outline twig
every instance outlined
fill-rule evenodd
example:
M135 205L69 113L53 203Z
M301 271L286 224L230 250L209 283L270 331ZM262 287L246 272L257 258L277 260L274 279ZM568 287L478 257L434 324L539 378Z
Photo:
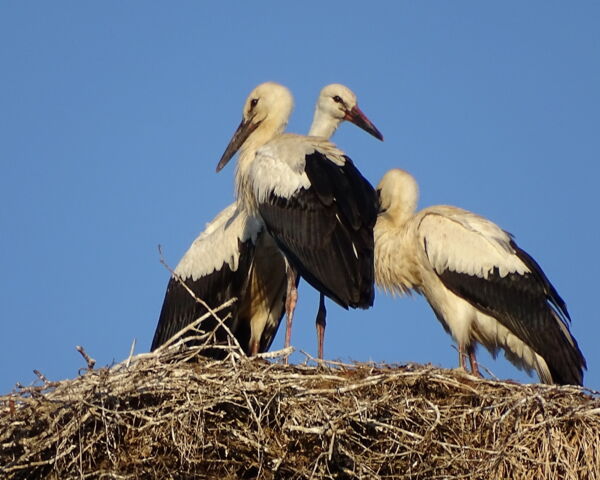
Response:
M34 368L33 372L37 377L45 383L45 384L50 383L49 381L39 370L35 369Z
M212 309L205 301L197 297L193 291L183 280L166 262L163 256L162 250L162 246L158 244L158 249L160 258L160 262L171 274L177 281L188 293L198 303L202 305L213 318L218 322L219 326L223 328L234 343L242 352L243 350L234 334L230 330L225 323L225 319L222 319L215 313L225 308L238 300L236 296L225 302L216 309ZM206 314L191 324L197 326L201 323L202 319L207 318ZM162 345L168 345L174 338L179 338L180 335L176 334Z
M166 341L166 342L156 349L154 351L155 353L159 353L171 347L176 346L175 342L189 332L196 329L205 319L212 315L211 312L207 312L197 319L192 322L184 328L180 330ZM215 309L215 311L221 310L232 304L236 299L230 299ZM187 338L180 343L184 344L191 339ZM222 322L220 318L218 322ZM224 325L225 329L227 327ZM228 318L227 316L225 320Z
M78 352L82 355L85 360L87 364L87 369L92 371L96 363L96 360L92 358L87 354L82 346L79 345L75 347Z
M129 368L134 352L136 343L136 339L134 338L131 345L129 355L126 363L126 367Z
M291 355L295 350L294 346L291 346L275 351L260 353L256 354L255 357L260 358L269 359L274 358L278 358Z

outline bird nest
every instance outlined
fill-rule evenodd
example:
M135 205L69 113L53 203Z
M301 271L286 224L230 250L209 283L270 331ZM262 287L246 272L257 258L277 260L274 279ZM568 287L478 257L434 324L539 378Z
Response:
M444 370L430 366L323 363L287 366L280 359L248 358L233 353L225 361L197 360L197 351L179 347L133 357L110 368L87 368L78 378L51 383L40 374L39 386L19 387L11 394L0 396L0 477L7 479L98 479L217 478L223 479L394 478L569 479L600 478L600 399L597 393L574 387L525 385L476 379L459 371Z

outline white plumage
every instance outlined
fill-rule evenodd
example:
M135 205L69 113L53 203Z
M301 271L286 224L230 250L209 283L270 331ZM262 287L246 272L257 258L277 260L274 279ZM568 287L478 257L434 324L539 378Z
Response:
M387 292L403 294L414 290L424 295L442 324L458 343L460 364L465 369L464 355L469 354L473 373L478 374L475 352L476 343L483 344L493 355L501 348L509 360L518 367L536 371L543 382L582 384L585 360L569 330L569 317L566 306L535 260L518 247L511 236L489 220L460 208L449 206L433 206L415 213L418 196L417 182L406 172L396 169L386 173L378 186L381 212L375 227L376 256L376 283Z
M205 229L194 241L173 271L182 278L196 280L219 270L226 264L233 272L239 269L240 245L250 241L253 246L262 230L262 224L254 218L248 216L233 203L220 212L211 222L207 224Z
M262 292L264 285L257 286L250 272L261 269L254 266L254 250L257 243L261 245L260 259L273 265L274 272L285 267L278 249L271 240L260 238L266 234L260 218L250 214L236 202L223 210L194 242L174 271L195 294L213 309L234 297L239 300L218 314L223 318L227 318L226 325L236 336L248 353L254 353L259 347L251 336L250 326L240 322L240 313L251 316L256 302L244 302L243 297L250 286L253 292ZM265 83L256 88L245 103L244 112L250 112L255 123L243 132L239 129L224 154L217 170L241 147L240 160L236 174L236 191L243 197L249 193L244 182L249 162L258 148L284 129L293 107L293 98L285 87L272 83ZM155 349L206 312L205 307L194 299L177 278L172 277L169 282L151 348ZM204 331L215 331L215 343L227 343L228 335L214 318L207 318L200 327ZM218 358L223 356L223 350L206 350L207 354ZM261 98L261 107L256 109L257 98Z
M427 255L433 267L438 274L449 268L460 273L477 276L486 279L493 269L497 268L501 277L505 277L509 273L523 274L531 271L516 254L511 245L512 238L507 233L488 220L480 216L456 207L444 206L436 206L423 210L419 215L420 220L419 231L420 237L423 242L427 241ZM423 232L427 234L426 239Z
M287 198L292 197L302 189L310 189L311 183L306 172L306 157L316 152L324 154L328 160L339 166L343 166L346 161L341 151L333 144L322 137L315 136L314 138L293 134L282 134L256 151L255 159L249 168L249 180L256 200L260 203L268 201L269 196L273 194L280 197Z

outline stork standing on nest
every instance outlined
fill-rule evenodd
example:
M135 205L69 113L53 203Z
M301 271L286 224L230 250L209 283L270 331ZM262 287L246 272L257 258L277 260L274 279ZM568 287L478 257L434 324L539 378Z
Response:
M265 226L257 215L248 215L248 210L237 204L232 204L220 213L216 218L196 240L177 266L169 282L151 348L156 349L183 328L195 321L207 311L206 307L190 295L186 286L191 290L212 309L235 297L239 299L246 289L256 243ZM241 157L251 158L259 147L284 130L293 107L293 100L287 88L274 84L262 84L263 90L269 92L263 103L275 105L269 115L261 116L262 128L246 129L244 139L240 136L234 138L238 147L243 144ZM214 342L220 344L228 342L228 331L220 326L217 319L211 316L203 321L200 329L206 332L215 331ZM237 330L239 302L233 302L226 311L219 311L219 317L225 319L225 325L231 333ZM241 180L247 176L248 162L239 162L236 179ZM225 355L221 349L210 349L203 353L216 358L221 358ZM239 180L235 185L238 192L247 191ZM253 100L252 111L259 100Z
M451 334L458 345L460 366L466 370L465 356L469 356L472 374L479 375L475 353L476 343L482 344L494 355L502 348L509 361L519 368L536 371L541 381L547 383L582 385L586 361L569 329L570 318L565 304L536 261L516 244L512 236L487 219L457 207L441 205L429 207L415 213L418 199L418 185L412 176L403 170L395 169L386 173L377 188L380 199L380 212L375 229L377 284L387 292L404 294L412 290L424 295L447 332Z
M279 254L276 260L270 247L267 261L255 262L266 253L265 248L257 246L255 253L256 257L248 292L245 296L248 300L243 304L250 307L251 311L240 318L238 333L249 325L251 332L251 344L259 346L252 354L267 351L272 343L284 313L284 307L286 296L286 279L285 264L281 264L283 257ZM340 124L346 121L353 123L379 140L384 140L380 132L359 108L356 95L346 86L339 84L330 84L322 89L316 103L313 121L308 135L328 139L332 137ZM318 358L323 359L323 341L326 319L324 296L321 292L316 324L319 340ZM270 235L266 233L263 235L271 240L270 245L275 245ZM287 331L287 337L290 338L291 331Z
M235 296L239 299L223 311L219 312L219 316L231 318L227 322L245 352L250 355L267 351L273 340L283 315L286 290L286 276L284 259L270 235L264 231L263 224L233 203L225 209L213 220L193 243L175 269L175 276L170 279L151 349L158 347L187 325L206 313L206 308L192 297L183 285L181 280L193 291L196 297L202 299L213 309ZM381 140L381 134L358 108L355 94L344 85L332 84L323 88L317 102L314 118L309 135L330 138L341 123L346 120L356 124ZM204 320L202 330L216 328L215 319ZM321 297L318 321L325 322L324 301ZM218 330L217 340L224 341L226 332ZM318 353L322 359L322 350Z
M244 304L242 300L248 287L249 275L255 259L255 248L258 243L264 256L269 256L269 252L274 252L271 258L277 271L277 261L281 263L280 270L285 268L281 255L271 240L264 235L264 225L258 216L250 214L236 202L221 211L193 243L179 263L169 281L151 348L153 350L166 342L175 334L205 314L209 309L215 309L228 300L238 298L226 308L218 312L218 316L223 319L227 329L235 335L239 328L240 311L243 315L251 309L251 304ZM293 107L293 100L288 90L281 86L271 89L267 100L280 107L267 118L262 129L258 129L243 149L246 156L252 156L254 151L273 136L283 131ZM223 344L228 342L229 331L219 326L217 318L209 315L198 328L205 332L215 331L214 343ZM202 353L217 358L223 358L224 352L220 349L209 349ZM258 348L257 344L247 343L241 346L249 353L254 353ZM246 165L241 162L238 166L238 177L243 178ZM200 303L188 292L188 288L204 303ZM241 191L239 183L236 190Z
M374 252L373 229L377 214L377 198L373 188L344 153L324 138L282 133L293 105L293 100L288 90L278 84L267 83L258 86L246 100L243 111L243 119L217 166L218 172L240 150L236 176L237 197L241 208L264 221L266 229L285 256L287 277L286 300L287 329L285 344L289 345L292 320L297 298L296 278L298 273L315 288L345 308L369 308L374 302ZM324 324L319 325L319 351L322 352Z

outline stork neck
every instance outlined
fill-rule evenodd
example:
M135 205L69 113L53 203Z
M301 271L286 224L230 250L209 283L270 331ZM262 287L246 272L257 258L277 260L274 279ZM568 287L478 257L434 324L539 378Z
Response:
M317 136L329 139L332 137L341 122L341 120L336 119L331 116L326 114L321 110L318 107L315 112L309 133L310 136Z
M243 151L241 155L236 168L235 183L235 193L236 199L241 208L248 213L253 215L257 209L257 205L252 190L249 176L249 172L252 160L247 158L250 157L254 158L255 151L251 153L244 158Z
M409 224L405 222L400 225L396 224L392 218L383 214L378 217L374 230L375 244L375 275L377 285L389 293L403 295L410 292L411 288L417 288L420 283L419 270L415 263L411 249L411 236Z
M276 124L265 120L248 138L240 149L236 170L235 180L236 186L236 197L244 208L250 211L254 211L256 203L252 193L249 178L249 174L252 163L255 159L257 150L274 138L282 133L288 122Z
M414 216L416 209L414 204L406 203L402 203L398 204L395 204L390 207L387 212L383 213L383 216L387 218L388 220L396 229L400 229L404 227L410 219Z

